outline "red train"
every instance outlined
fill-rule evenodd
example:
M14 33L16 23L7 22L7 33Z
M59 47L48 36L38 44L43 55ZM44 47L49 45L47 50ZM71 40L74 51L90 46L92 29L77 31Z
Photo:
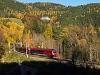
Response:
M27 51L28 55L30 52L31 55L35 54L39 55L37 54L44 55L45 55L51 58L57 57L56 56L56 50L55 49L51 49L41 48L28 48ZM24 47L23 47L16 48L17 51L26 52L26 48Z

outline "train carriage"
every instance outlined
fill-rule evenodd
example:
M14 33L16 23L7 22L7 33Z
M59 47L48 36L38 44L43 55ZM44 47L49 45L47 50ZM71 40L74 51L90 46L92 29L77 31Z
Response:
M32 55L36 54L37 55L44 55L52 58L56 57L56 50L55 49L51 49L41 48L27 48L27 50L26 49L26 47L20 47L15 49L18 49L16 50L22 52L26 52L27 51L27 53Z

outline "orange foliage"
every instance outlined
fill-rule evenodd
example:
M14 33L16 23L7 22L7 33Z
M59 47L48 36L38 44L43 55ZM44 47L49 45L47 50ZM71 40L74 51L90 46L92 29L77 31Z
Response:
M33 19L37 21L37 20L41 22L43 21L38 17L33 15L30 15L26 13L25 12L24 17Z

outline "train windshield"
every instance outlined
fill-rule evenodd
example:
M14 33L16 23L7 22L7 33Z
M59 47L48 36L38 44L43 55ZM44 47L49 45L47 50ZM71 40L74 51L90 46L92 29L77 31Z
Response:
M56 53L56 49L52 49L54 53L55 51Z

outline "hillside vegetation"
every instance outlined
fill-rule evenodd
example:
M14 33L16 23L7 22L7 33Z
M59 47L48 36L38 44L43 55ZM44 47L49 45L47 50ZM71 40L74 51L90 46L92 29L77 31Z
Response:
M73 58L77 60L86 61L90 60L93 61L99 61L100 59L100 20L100 3L94 3L85 5L75 6L77 7L71 6L64 6L60 4L50 3L43 3L39 2L35 3L27 3L27 4L19 2L15 0L0 0L0 17L1 15L0 22L0 41L1 39L0 44L11 44L19 42L22 42L24 47L26 43L27 43L29 47L35 47L54 48L57 50L58 56L59 57L61 57L65 59L69 59ZM50 20L41 20L41 17L45 17L46 16L50 18Z
M54 23L59 22L60 22L61 25L66 25L64 26L71 24L76 24L80 25L87 24L91 24L97 26L99 26L100 22L99 24L100 14L100 3L97 3L84 5L73 7L75 6L67 6L67 7L60 4L48 3L39 3L41 2L35 3L31 3L27 4L18 2L14 0L9 0L9 3L8 0L1 0L0 3L0 8L1 12L0 13L1 17L18 17L18 15L20 15L26 12L35 16L37 16L41 18L43 16L49 16L52 22L53 21Z
M59 4L47 3L32 3L34 4L29 4L32 6L33 10L33 14L37 15L38 16L45 16L45 15L50 17L54 22L57 21L58 21L63 25L75 24L82 25L88 23L92 24L93 25L99 25L98 19L99 21L100 17L100 5L99 3L95 4L97 3L93 4L83 5L75 7L73 6L69 6L67 7ZM34 13L37 12L39 13Z

